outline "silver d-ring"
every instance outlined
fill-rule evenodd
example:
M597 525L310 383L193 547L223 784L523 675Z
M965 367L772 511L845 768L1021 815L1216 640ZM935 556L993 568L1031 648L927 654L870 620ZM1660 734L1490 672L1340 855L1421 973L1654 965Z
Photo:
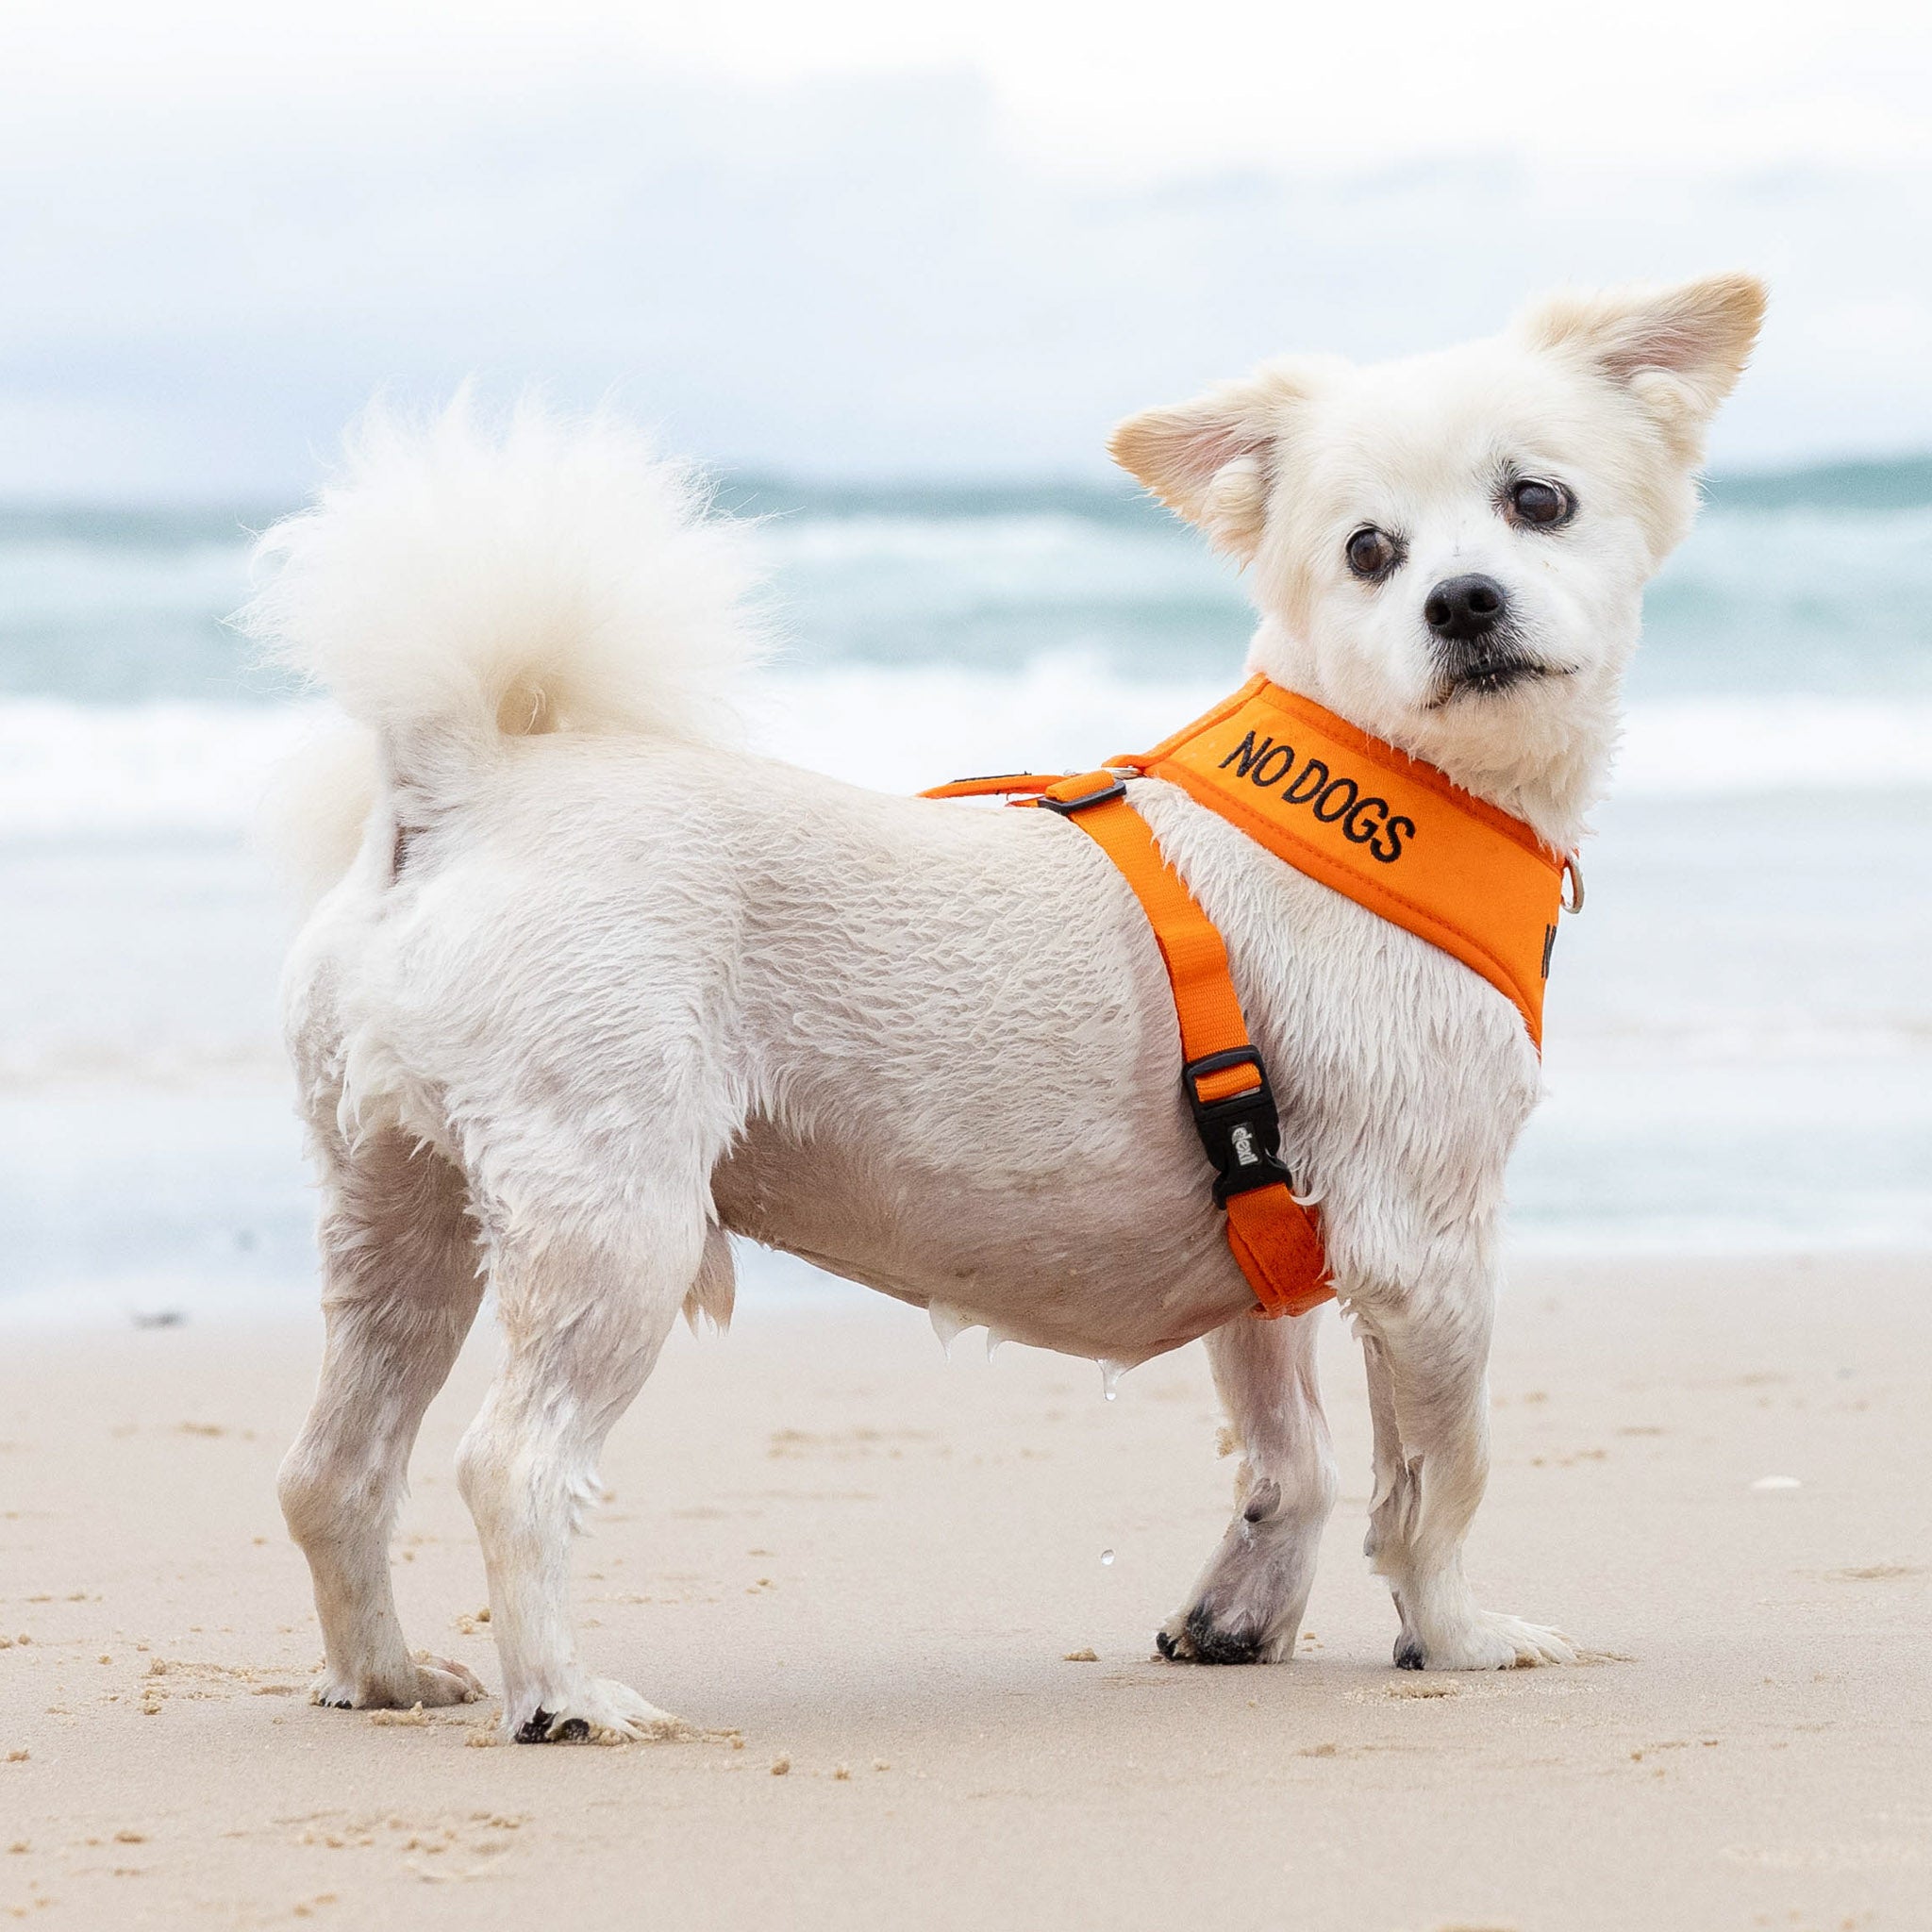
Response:
M1585 903L1585 886L1579 857L1573 852L1563 859L1563 890L1561 903L1563 910L1573 914L1580 912Z

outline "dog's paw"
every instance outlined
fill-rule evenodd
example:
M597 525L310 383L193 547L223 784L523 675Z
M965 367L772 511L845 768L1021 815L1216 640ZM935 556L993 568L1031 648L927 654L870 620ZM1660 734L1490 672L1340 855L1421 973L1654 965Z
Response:
M697 1735L685 1722L654 1707L624 1684L613 1680L586 1679L576 1692L558 1700L558 1708L537 1707L508 1731L517 1743L591 1743L615 1745L642 1740L674 1740Z
M1311 1586L1315 1555L1327 1506L1324 1498L1299 1507L1283 1507L1281 1485L1272 1479L1257 1479L1248 1486L1245 1502L1194 1585L1188 1603L1156 1636L1157 1649L1169 1660L1230 1665L1276 1663L1291 1656Z
M1280 1636L1269 1637L1256 1617L1241 1614L1219 1619L1208 1604L1198 1604L1170 1620L1154 1637L1158 1653L1169 1661L1225 1665L1241 1665L1276 1662L1283 1655L1284 1641Z
M1399 1669L1443 1671L1485 1671L1575 1663L1577 1655L1571 1640L1561 1633L1500 1613L1479 1612L1465 1624L1449 1632L1440 1632L1427 1641L1407 1631L1397 1640L1393 1661Z
M476 1702L486 1694L479 1679L459 1662L420 1652L404 1673L389 1677L371 1675L360 1679L325 1670L310 1686L310 1703L328 1707L347 1709L408 1708L420 1704L425 1709Z

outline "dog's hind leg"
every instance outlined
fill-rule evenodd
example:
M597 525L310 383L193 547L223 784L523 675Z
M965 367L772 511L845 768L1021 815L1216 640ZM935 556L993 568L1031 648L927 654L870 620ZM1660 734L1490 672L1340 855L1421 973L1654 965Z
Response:
M326 1344L318 1391L305 1427L282 1464L277 1488L288 1525L309 1561L325 1645L325 1668L311 1692L316 1702L341 1707L434 1706L474 1701L482 1688L464 1667L442 1658L412 1658L394 1608L388 1544L405 1487L408 1458L425 1410L445 1379L474 1320L482 1287L464 1179L450 1163L389 1129L352 1148L335 1139L324 1141L326 1203L322 1224Z
M1209 1358L1230 1424L1232 1446L1240 1451L1234 1520L1183 1607L1156 1637L1158 1646L1167 1657L1214 1663L1274 1662L1292 1656L1314 1576L1319 1542L1337 1493L1334 1457L1317 1384L1314 1350L1321 1312L1317 1309L1298 1318L1266 1322L1241 1317L1206 1338Z
M1462 1569L1463 1543L1486 1486L1489 1466L1487 1364L1490 1336L1490 1298L1486 1291L1478 1307L1361 1319L1374 1440L1374 1488L1366 1552L1377 1572L1388 1579L1402 1625L1393 1655L1398 1667L1415 1670L1477 1670L1574 1661L1574 1649L1561 1633L1478 1607Z
M505 1362L458 1454L458 1477L476 1524L489 1578L492 1625L505 1677L504 1729L516 1741L608 1741L675 1734L682 1727L625 1686L589 1675L579 1659L569 1603L569 1541L584 1509L601 1491L593 1465L608 1431L643 1385L700 1264L708 1234L703 1198L675 1208L641 1188L627 1200L594 1214L575 1214L552 1231L516 1215L495 1244L492 1270L508 1342Z

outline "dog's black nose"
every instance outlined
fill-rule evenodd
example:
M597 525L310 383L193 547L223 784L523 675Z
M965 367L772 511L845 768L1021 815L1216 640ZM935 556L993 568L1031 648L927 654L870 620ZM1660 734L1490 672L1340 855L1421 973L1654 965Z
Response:
M1503 621L1507 609L1507 592L1500 583L1486 575L1471 574L1444 580L1434 586L1424 606L1424 616L1434 636L1444 641L1467 642L1486 636Z

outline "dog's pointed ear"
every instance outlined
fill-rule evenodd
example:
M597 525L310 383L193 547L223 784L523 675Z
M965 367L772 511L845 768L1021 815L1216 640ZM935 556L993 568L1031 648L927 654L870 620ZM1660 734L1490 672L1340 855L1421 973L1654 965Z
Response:
M1253 556L1260 539L1276 468L1280 441L1311 388L1313 374L1302 365L1274 364L1241 380L1221 384L1185 404L1147 410L1120 424L1108 441L1108 454L1160 501L1203 530L1213 546L1243 564Z
M1747 363L1765 312L1767 292L1762 283L1747 274L1730 273L1668 287L1640 286L1558 292L1533 305L1518 318L1515 331L1534 347L1580 360L1630 390L1672 438L1694 445Z

